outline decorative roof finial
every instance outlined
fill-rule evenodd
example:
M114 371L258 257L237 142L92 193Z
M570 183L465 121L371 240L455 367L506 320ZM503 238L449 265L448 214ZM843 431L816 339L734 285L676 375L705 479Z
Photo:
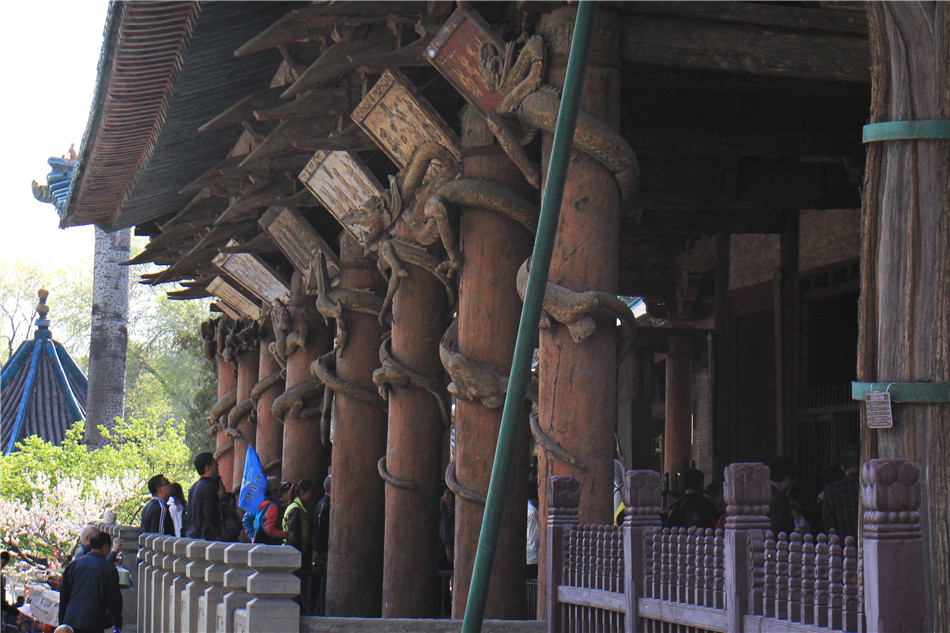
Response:
M39 298L39 302L35 310L39 316L37 323L37 329L35 334L35 338L50 338L51 336L49 329L50 322L47 316L50 309L46 302L50 292L43 287L36 292Z

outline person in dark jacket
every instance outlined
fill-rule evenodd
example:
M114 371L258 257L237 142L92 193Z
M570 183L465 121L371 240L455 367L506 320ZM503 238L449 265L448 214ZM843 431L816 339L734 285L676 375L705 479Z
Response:
M76 559L65 569L60 590L59 615L59 623L71 626L75 633L100 633L111 626L118 630L122 629L122 611L123 601L120 589L117 569L106 560L112 546L112 537L105 532L99 532L90 539L91 552Z
M197 538L208 540L222 540L221 530L222 523L218 478L218 465L211 452L201 452L194 457L194 466L200 477L198 481L191 486L188 497L186 537Z
M793 512L793 502L788 494L798 477L798 468L791 459L784 457L777 457L769 463L770 473L771 495L769 510L770 528L776 536L782 532L790 535L796 528L796 519Z
M149 479L148 484L149 491L153 496L142 510L141 517L141 533L157 533L175 537L174 523L166 503L171 493L172 487L171 482L162 474L158 474Z
M702 471L694 468L687 471L683 478L685 490L683 495L670 506L667 518L664 522L664 527L696 527L706 529L711 529L716 527L720 514L712 502L703 496L704 488L704 475Z

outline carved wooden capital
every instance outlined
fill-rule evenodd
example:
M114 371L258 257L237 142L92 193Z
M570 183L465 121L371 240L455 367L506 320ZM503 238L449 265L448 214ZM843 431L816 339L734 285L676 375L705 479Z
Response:
M864 511L865 534L869 537L878 539L893 538L912 538L920 532L919 523L920 517L918 511L921 497L920 480L920 469L917 464L905 459L873 459L863 465L861 478L862 482L862 500Z
M729 465L725 470L724 494L727 505L727 527L739 529L768 528L768 509L771 493L768 467L760 463L735 463Z

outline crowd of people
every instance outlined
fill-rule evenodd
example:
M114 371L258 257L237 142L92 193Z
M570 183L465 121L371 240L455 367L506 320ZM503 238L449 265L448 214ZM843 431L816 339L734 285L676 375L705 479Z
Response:
M860 488L859 477L859 452L856 446L848 446L840 452L838 465L827 468L823 473L819 489L799 484L799 469L791 459L781 456L769 462L771 492L769 506L770 529L774 534L800 532L814 535L834 532L842 538L849 536L857 538ZM704 487L704 473L692 467L682 477L683 491L669 506L663 517L663 527L723 528L727 514L720 482ZM622 507L616 513L618 524L622 517Z

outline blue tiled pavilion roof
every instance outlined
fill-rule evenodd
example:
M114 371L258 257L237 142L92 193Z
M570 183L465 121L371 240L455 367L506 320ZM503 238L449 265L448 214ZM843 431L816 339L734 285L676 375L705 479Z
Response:
M74 422L84 420L87 391L87 378L71 358L62 344L52 338L47 315L49 309L46 303L47 291L41 290L37 310L39 317L33 339L23 342L0 371L0 449L7 456L19 441L34 434L54 444L61 443L67 430Z

